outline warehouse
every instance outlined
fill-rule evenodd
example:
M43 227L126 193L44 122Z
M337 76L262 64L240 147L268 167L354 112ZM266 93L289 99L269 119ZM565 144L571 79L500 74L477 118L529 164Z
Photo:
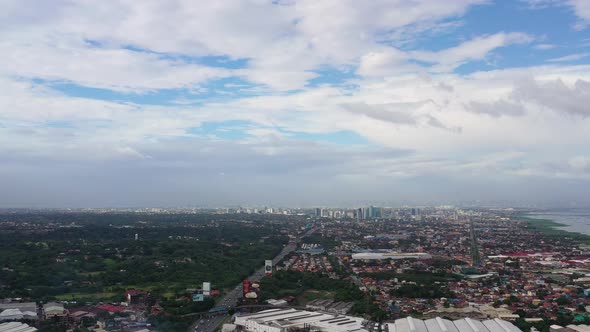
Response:
M395 260L408 259L430 259L432 258L431 254L418 252L419 253L402 253L392 252L374 251L372 252L366 252L356 253L352 254L352 259L357 260L361 259L364 260L382 260L391 259Z
M482 321L466 318L453 321L448 320L437 317L432 319L422 320L409 317L398 319L393 323L385 323L385 330L388 332L523 332L511 323L500 319L491 319Z
M1 323L0 326L0 332L33 332L37 331L37 329L26 324L18 322L9 322L7 323Z
M250 332L283 332L305 327L312 331L332 331L367 332L371 323L361 318L342 315L335 315L319 312L315 312L286 308L261 311L257 313L244 315L236 317L234 324ZM523 332L511 323L497 318L482 321L466 318L453 321L437 317L432 319L424 320L409 317L398 319L390 323L384 323L382 327L384 332Z
M34 302L9 302L7 303L0 303L0 311L3 311L9 309L18 309L22 312L28 311L31 312L36 312L37 310L37 304Z
M7 309L1 312L0 313L0 321L20 320L22 319L33 320L37 319L37 315L36 312L29 311L25 311L23 312L19 309Z
M282 332L298 328L310 327L314 330L341 332L351 331L360 332L369 332L363 325L367 322L361 318L342 315L338 315L287 308L281 309L274 309L262 311L257 313L239 316L235 318L234 324L241 326L247 331L256 332Z

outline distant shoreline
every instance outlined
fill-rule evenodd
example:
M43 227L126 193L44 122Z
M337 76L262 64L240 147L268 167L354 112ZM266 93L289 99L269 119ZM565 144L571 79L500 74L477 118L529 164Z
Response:
M557 222L553 220L540 218L531 217L528 213L518 214L517 218L527 222L527 227L534 230L549 236L556 237L568 237L581 242L588 244L590 244L590 235L573 231L563 229L563 227L569 227L570 225L562 223Z

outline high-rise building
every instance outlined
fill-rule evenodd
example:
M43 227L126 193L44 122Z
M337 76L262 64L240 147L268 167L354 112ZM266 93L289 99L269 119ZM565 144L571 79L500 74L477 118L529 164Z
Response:
M374 208L372 205L367 208L368 212L367 211L368 217L369 219L373 219L374 217Z

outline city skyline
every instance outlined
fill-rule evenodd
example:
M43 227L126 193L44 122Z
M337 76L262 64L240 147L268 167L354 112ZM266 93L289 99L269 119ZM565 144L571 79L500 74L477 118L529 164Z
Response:
M0 49L6 59L0 65L0 206L25 208L267 205L272 206L432 205L477 202L484 206L590 207L590 108L590 2L582 0L458 1L314 1L280 0L276 1L212 2L179 1L169 2L30 2L4 1L0 7Z

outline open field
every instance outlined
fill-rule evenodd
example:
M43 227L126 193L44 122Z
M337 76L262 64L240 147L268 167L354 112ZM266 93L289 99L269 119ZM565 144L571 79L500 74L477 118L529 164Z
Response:
M308 303L314 300L319 299L333 299L334 297L334 292L330 291L323 291L311 289L305 291L298 296L297 297L297 303L302 306L304 306Z
M121 294L113 292L109 292L87 293L80 293L76 292L74 293L70 293L57 295L54 297L58 300L65 301L85 299L96 300L102 300L111 299Z

